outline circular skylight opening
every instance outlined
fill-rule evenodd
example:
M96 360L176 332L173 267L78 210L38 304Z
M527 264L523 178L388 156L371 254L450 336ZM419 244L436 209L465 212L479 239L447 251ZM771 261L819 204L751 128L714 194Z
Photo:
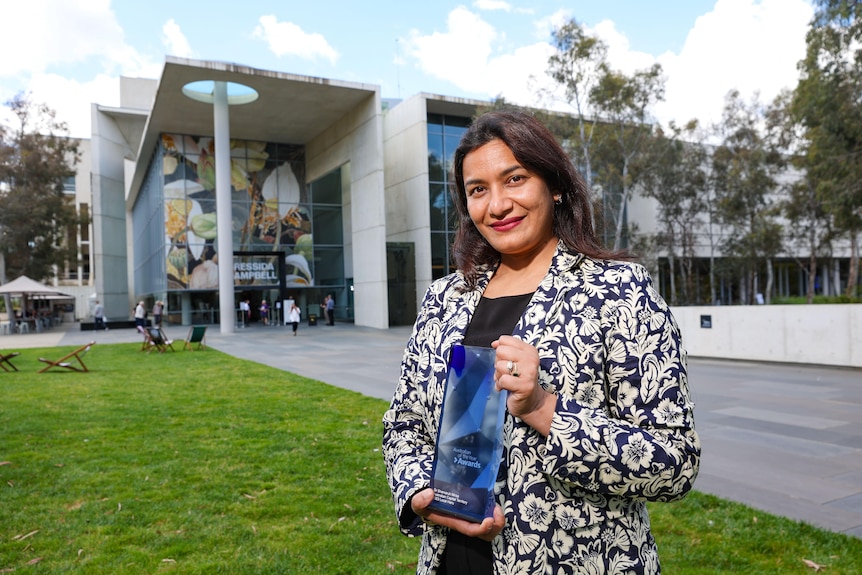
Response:
M182 91L184 95L194 100L210 104L214 103L214 92L215 82L211 80L204 80L189 83L182 87ZM242 84L231 82L226 82L227 88L228 105L238 105L250 103L258 99L259 95L256 90L248 86Z

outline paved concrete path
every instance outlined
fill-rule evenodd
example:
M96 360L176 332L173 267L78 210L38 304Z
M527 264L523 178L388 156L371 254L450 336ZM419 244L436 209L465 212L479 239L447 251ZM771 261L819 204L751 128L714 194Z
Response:
M696 406L695 421L703 443L703 460L695 489L746 504L767 512L803 521L826 529L862 537L862 370L693 359L689 361L690 382ZM207 337L208 347L381 399L390 400L397 379L402 352L410 331L407 327L379 330L346 324L309 326L302 324L296 337L287 326L241 328L231 335L220 335L218 326L210 326ZM40 334L0 336L0 349L17 352L24 348L82 344L94 339L104 343L141 341L133 329L121 329L104 332L82 332L75 323ZM171 327L166 329L172 338L182 341L189 328ZM155 359L141 355L142 362Z

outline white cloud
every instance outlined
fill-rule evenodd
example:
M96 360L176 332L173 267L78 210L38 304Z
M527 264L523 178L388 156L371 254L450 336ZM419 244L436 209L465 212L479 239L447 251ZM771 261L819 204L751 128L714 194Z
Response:
M438 78L450 81L463 90L476 93L492 93L493 88L488 85L490 80L498 84L500 79L492 77L486 72L493 45L499 36L492 26L464 7L459 7L451 11L447 19L447 31L423 35L414 30L407 40L407 51L417 62L422 71Z
M266 15L259 19L260 25L256 27L253 33L255 37L263 38L268 44L271 51L277 56L292 55L315 62L318 57L324 58L334 66L340 55L327 41L323 35L315 33L306 33L297 25L290 22L278 22L274 15Z
M167 53L182 58L191 58L196 56L185 36L182 32L179 25L171 17L164 25L162 29L163 34L162 41Z
M698 18L689 34L680 54L665 54L658 57L668 78L666 100L656 108L658 119L665 123L671 119L681 123L695 117L705 125L720 120L725 96L731 89L737 89L747 101L757 92L762 102L769 102L784 88L793 89L798 79L797 62L804 57L807 26L813 14L813 7L804 0L718 0L713 11Z
M508 52L499 52L494 49L503 42L504 36L478 15L463 7L458 7L448 14L446 31L423 35L414 30L407 42L407 54L416 60L418 67L425 73L453 83L460 90L475 94L478 98L491 99L501 95L514 104L539 106L539 89L547 86L548 82L545 72L552 49L547 40L525 45ZM550 20L545 19L542 24L550 31Z
M77 63L95 55L113 54L123 42L123 33L109 6L109 0L65 0L61 3L48 0L33 0L24 2L4 2L3 16L0 20L0 35L3 39L6 56L0 59L0 77L47 70L50 65Z
M648 68L657 61L653 55L632 50L628 38L618 31L614 23L608 19L600 22L590 31L602 39L608 47L608 60L615 69L628 75L632 74L636 71Z
M4 3L0 29L8 54L12 52L8 47L15 46L14 56L0 59L0 96L4 102L18 92L30 92L32 101L46 104L57 112L57 119L67 122L74 137L90 137L90 104L96 102L116 106L119 98L118 75L157 77L161 71L161 65L142 55L125 42L124 33L110 7L110 0L30 0L22 3L14 2ZM88 80L72 79L71 74L61 75L55 71L73 68L94 68Z
M32 78L29 87L34 102L45 102L57 112L57 118L67 123L71 137L89 138L91 133L91 105L96 102L108 106L119 106L119 77L101 73L89 81L81 82L54 74L38 74ZM61 94L60 99L55 96Z
M473 6L480 10L492 11L499 10L510 12L512 8L511 4L502 0L474 0Z
M771 101L782 88L794 88L798 75L796 64L804 55L807 26L814 10L807 0L717 0L714 10L697 19L680 53L649 54L632 50L628 39L609 21L601 21L591 30L607 43L609 61L613 67L628 74L660 62L667 80L665 101L655 107L656 118L663 123L673 120L682 123L696 117L704 125L720 120L725 95L732 89L738 89L747 100L757 91L764 102ZM415 59L420 69L428 74L451 82L460 89L488 99L502 94L507 100L524 105L539 105L537 87L551 85L545 73L551 52L550 31L572 17L566 10L534 23L535 29L547 31L542 41L504 53L494 51L502 36L494 27L466 8L458 7L449 14L446 31L423 35L414 31L408 41L407 54Z

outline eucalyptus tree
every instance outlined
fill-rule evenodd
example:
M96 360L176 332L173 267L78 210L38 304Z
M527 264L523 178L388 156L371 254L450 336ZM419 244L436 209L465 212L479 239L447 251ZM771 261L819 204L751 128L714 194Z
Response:
M699 303L699 297L695 289L695 274L694 265L703 231L707 224L709 188L709 153L697 121L693 120L681 127L671 122L667 129L658 127L638 162L648 164L648 168L643 168L639 188L641 195L656 200L659 231L656 235L656 244L667 256L670 284L668 298L672 304L690 304ZM676 263L679 259L680 290L676 284ZM710 281L711 300L715 298Z
M831 183L821 181L822 171L817 166L819 149L806 137L812 133L802 123L799 108L800 99L788 91L783 91L777 98L768 112L769 122L778 129L779 142L790 168L790 176L782 186L783 190L780 209L788 224L785 235L791 253L807 275L806 290L807 303L813 303L818 262L820 258L827 257L832 253L832 241L834 236L832 216L823 197L830 194Z
M772 272L772 259L782 250L782 227L777 220L779 212L776 194L778 188L777 175L783 166L783 159L777 146L766 131L766 112L755 95L750 102L744 102L738 91L732 90L726 98L721 121L716 127L719 142L712 155L712 183L715 195L714 209L719 222L729 227L730 233L723 243L725 253L739 262L740 298L742 303L755 303L755 295L759 291L759 265L765 263L767 278L765 293L768 301L771 292Z
M53 275L55 266L62 266L74 255L76 246L67 241L69 229L78 223L75 207L64 192L64 182L75 175L74 165L78 162L77 142L70 138L65 124L57 120L55 112L45 105L34 103L25 94L18 94L6 103L18 122L13 126L0 126L0 237L0 255L4 260L6 275L14 277L24 274L38 281L45 280Z
M859 239L862 232L862 98L862 3L854 0L815 0L816 10L806 37L806 56L799 65L800 79L794 92L793 113L806 129L805 165L814 195L831 217L835 231L849 242L851 254L846 294L855 296L859 271Z
M664 79L660 64L655 64L649 68L636 71L631 76L618 72L607 70L590 94L591 102L608 132L607 144L611 156L616 158L615 162L604 162L602 184L605 189L616 192L610 199L606 191L605 209L610 213L614 232L613 249L623 248L623 230L627 214L627 208L638 182L651 167L648 163L637 161L639 156L644 153L651 138L652 107L664 98ZM631 169L637 166L642 169Z
M592 151L597 129L598 118L591 104L592 93L609 68L607 61L607 45L595 35L588 33L583 25L571 19L552 32L552 44L554 51L548 62L548 73L558 86L562 87L566 103L571 107L575 115L576 129L571 136L563 139L573 143L573 159L589 185L592 189L593 166Z

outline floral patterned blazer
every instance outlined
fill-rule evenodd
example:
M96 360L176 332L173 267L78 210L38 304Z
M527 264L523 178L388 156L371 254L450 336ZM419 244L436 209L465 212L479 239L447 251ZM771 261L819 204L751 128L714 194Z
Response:
M537 348L540 359L539 384L558 396L550 433L546 438L510 414L506 417L504 455L494 493L506 516L506 527L493 543L495 573L575 573L587 570L591 561L605 562L607 572L622 572L632 562L624 559L613 569L608 569L609 542L634 556L652 555L631 572L656 573L660 571L644 502L679 500L689 491L698 471L700 453L679 330L663 299L652 286L647 271L638 264L596 260L571 252L559 244L547 275L538 288L512 334ZM450 349L461 341L494 270L488 269L476 289L468 292L460 272L437 280L428 288L403 358L399 383L388 411L384 415L383 453L400 528L408 536L424 535L416 573L435 573L445 546L447 528L422 524L408 505L416 491L429 487Z

